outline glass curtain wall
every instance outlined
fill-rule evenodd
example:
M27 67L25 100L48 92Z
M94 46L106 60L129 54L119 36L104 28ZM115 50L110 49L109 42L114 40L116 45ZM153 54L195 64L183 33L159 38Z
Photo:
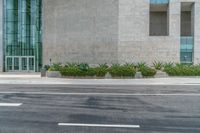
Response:
M12 64L12 60L10 59L6 60L8 56L9 57L34 57L34 62L35 71L39 71L42 66L42 49L41 32L41 28L42 24L41 20L42 12L42 0L4 0L4 49L5 65L8 66ZM17 61L23 61L23 59L21 59ZM33 61L30 61L30 63L33 63ZM22 63L22 64L27 62L26 61ZM9 64L9 60L11 60L10 62ZM15 64L14 62L13 65Z
M194 37L192 36L181 36L181 53L180 55L181 59L181 63L185 64L184 63L192 64L193 62L193 58L194 44Z
M186 64L193 64L194 52L194 3L188 2L184 2L182 3L181 4L181 37L180 54L180 59L181 63Z

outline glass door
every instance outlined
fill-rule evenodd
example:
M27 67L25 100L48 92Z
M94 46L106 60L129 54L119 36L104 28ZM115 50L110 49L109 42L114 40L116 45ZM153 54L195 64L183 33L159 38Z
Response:
M29 71L35 71L35 61L33 57L29 57L28 60L29 63L28 64Z
M14 66L13 64L14 68L14 71L19 71L20 70L20 66L19 61L20 63L19 58L20 57L15 57L13 58L14 60Z
M22 57L21 60L21 70L24 71L28 71L28 61L26 57Z
M7 71L12 71L13 69L13 58L11 57L7 57L6 60L6 67Z
M6 57L6 71L9 72L21 72L19 71L24 72L35 72L35 57L33 56L21 56L23 57L19 56L8 56L10 57Z

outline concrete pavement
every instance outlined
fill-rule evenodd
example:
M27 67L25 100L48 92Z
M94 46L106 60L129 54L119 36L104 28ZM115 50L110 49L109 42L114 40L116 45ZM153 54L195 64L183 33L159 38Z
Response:
M75 85L200 85L200 77L178 77L160 78L156 78L136 79L76 79L56 78L42 78L40 77L40 73L1 73L0 76L0 84L56 84Z
M0 84L57 84L76 85L200 85L200 78L158 78L140 79L73 79L55 78L42 78L38 75L26 75L2 76L1 74L0 79Z

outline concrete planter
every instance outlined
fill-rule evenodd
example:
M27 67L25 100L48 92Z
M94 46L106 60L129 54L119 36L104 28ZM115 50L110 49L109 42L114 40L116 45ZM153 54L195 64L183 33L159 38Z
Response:
M61 76L62 78L73 79L113 79L108 77L104 77L90 76Z
M48 71L47 73L47 77L52 78L61 78L62 77L60 72L58 71Z
M109 77L104 77L107 79L135 79L135 77L130 76L122 77L124 76L119 77L121 76L112 77L111 73L110 75L109 73Z
M136 72L135 77L137 79L143 78L142 73L140 72Z
M61 76L62 78L71 79L95 79L95 77L93 76Z
M53 78L62 78L77 79L132 79L136 78L134 79L149 78L163 78L170 77L167 74L167 73L161 71L157 71L156 75L152 77L143 77L141 73L142 72L136 72L136 73L135 77L113 77L109 74L111 73L107 73L105 76L105 77L88 76L80 77L82 76L62 76L60 72L58 71L50 71L44 72L44 71L42 72L41 70L41 76L43 75L44 78L46 73L46 77Z
M41 77L46 77L47 76L47 72L46 69L41 69Z
M112 79L112 77L110 73L109 72L105 75L105 79Z
M162 71L157 71L157 74L156 72L155 78L164 78L169 77L167 73Z
M135 77L113 77L110 79L135 79Z

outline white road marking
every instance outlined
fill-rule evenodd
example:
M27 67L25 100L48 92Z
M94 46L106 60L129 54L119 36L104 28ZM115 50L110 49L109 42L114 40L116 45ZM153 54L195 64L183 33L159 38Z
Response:
M17 107L22 105L22 103L0 103L0 106L7 107Z
M102 124L86 124L72 123L58 123L58 126L69 126L84 127L98 127L113 128L140 128L140 125L116 125Z
M0 94L19 94L34 95L67 95L88 96L92 95L95 96L200 96L200 93L172 93L174 94L170 93L167 94L163 93L148 94L138 93L64 93L48 92L0 92Z

